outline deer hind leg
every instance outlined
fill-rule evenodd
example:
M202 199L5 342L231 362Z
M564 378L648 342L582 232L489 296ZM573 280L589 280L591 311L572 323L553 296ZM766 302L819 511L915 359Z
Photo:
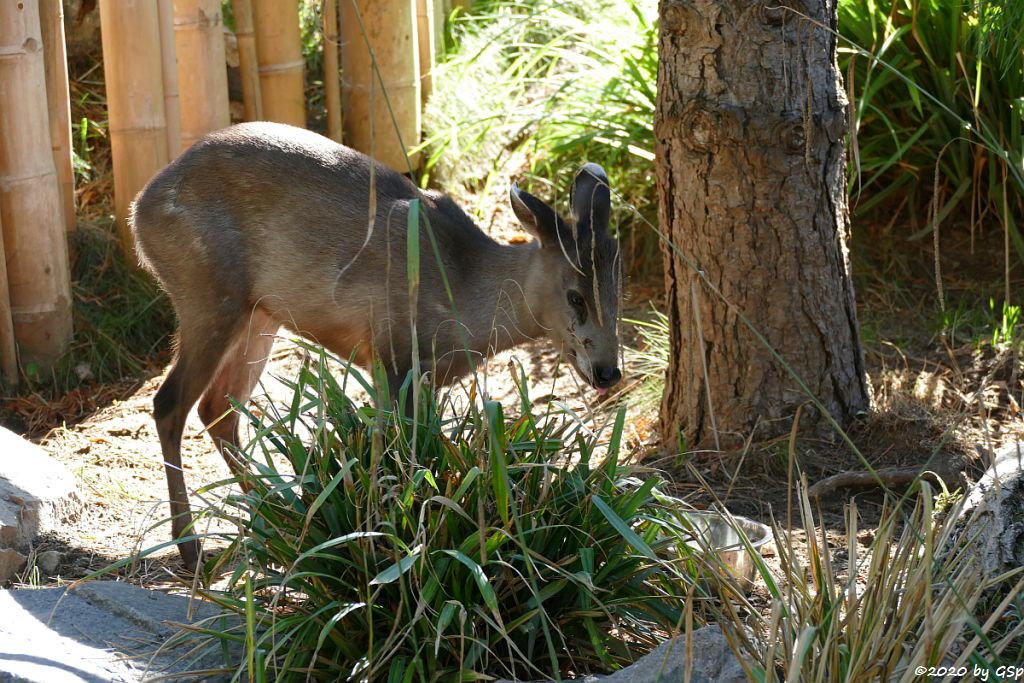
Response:
M199 402L198 413L220 453L236 477L242 477L246 469L237 457L237 450L240 445L240 415L232 408L231 399L243 404L248 401L268 359L279 324L269 315L257 307L244 319L244 324L236 334L212 381L206 389Z
M172 517L172 530L174 538L181 538L189 533L192 521L181 458L181 439L188 414L205 389L221 363L230 342L236 335L237 322L224 323L225 318L215 315L205 318L188 314L180 315L181 319L176 357L172 368L154 398L154 417L163 455ZM199 559L199 542L193 539L178 545L180 554L187 568L195 568Z

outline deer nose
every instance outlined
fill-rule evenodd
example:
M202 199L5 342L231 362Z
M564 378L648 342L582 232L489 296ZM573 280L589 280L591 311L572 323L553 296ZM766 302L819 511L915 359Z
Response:
M609 388L615 385L620 381L622 376L618 367L612 366L595 366L594 373L595 385L599 388Z

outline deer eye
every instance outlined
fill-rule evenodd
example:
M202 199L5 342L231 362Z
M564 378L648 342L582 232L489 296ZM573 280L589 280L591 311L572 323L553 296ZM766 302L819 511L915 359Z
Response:
M579 324L585 324L587 320L587 311L584 299L578 291L574 290L568 290L567 297L569 303L575 311Z

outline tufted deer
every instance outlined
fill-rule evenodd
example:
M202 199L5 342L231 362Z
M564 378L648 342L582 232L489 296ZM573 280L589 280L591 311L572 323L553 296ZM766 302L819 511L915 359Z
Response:
M439 386L469 373L477 360L536 337L549 336L585 381L602 392L619 382L617 328L620 269L618 242L609 234L610 194L606 173L596 164L586 164L575 177L571 196L573 221L564 221L547 203L513 185L509 196L516 217L537 241L510 247L491 240L447 196L421 190L404 177L361 154L309 131L273 123L246 123L207 135L154 177L135 199L130 220L141 259L167 290L179 320L176 359L154 401L154 416L165 463L175 538L181 538L192 524L179 450L186 417L194 404L221 454L236 474L242 472L233 452L239 443L239 416L230 410L229 397L245 403L263 370L276 331L283 326L365 366L375 357L384 361L393 397L412 366L413 353ZM433 232L455 303L450 302L431 244L425 236L416 317L417 338L412 338L406 264L409 209L415 199ZM196 566L199 548L195 541L178 545L187 567Z

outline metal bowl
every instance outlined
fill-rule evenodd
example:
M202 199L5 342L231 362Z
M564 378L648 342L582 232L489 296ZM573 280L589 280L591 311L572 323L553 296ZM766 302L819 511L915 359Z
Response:
M758 575L756 563L742 542L741 535L745 536L753 550L760 553L763 546L772 539L772 532L768 526L745 517L724 514L712 511L688 511L683 514L684 522L689 522L697 538L687 543L691 548L702 552L709 550L714 551L721 564L736 578L744 589L748 591L752 588Z

